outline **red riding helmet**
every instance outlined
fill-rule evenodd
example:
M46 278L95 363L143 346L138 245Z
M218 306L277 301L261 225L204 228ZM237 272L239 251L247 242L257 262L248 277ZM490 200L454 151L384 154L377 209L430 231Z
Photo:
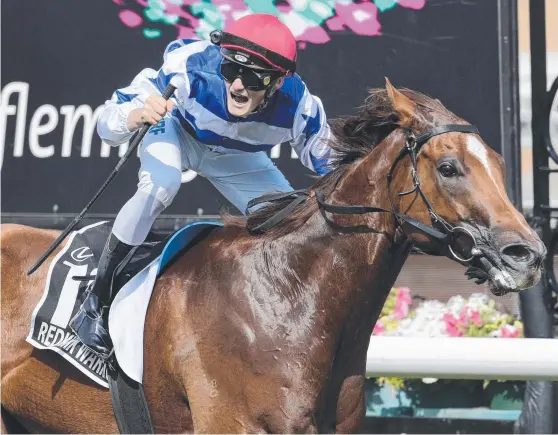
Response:
M292 75L296 68L297 47L296 40L288 27L275 16L270 14L249 14L233 22L223 31L213 31L210 35L212 42L226 50L237 50L252 55L269 66L280 71L285 75ZM234 57L241 63L245 63L242 56Z

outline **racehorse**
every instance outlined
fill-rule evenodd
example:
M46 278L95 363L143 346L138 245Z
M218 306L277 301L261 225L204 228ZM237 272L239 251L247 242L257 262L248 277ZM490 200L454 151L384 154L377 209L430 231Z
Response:
M158 279L152 295L145 325L144 389L156 432L282 432L356 432L365 414L364 388L366 355L372 330L388 294L412 248L434 255L445 255L463 264L469 277L485 283L496 296L529 288L539 280L546 248L509 199L505 191L503 159L485 144L475 128L445 108L441 102L413 90L394 88L387 80L385 88L373 89L355 115L332 120L334 157L333 169L304 192L268 197L268 203L244 218L223 214L224 225L179 257ZM48 262L29 277L24 273L59 233L18 225L5 225L2 229L2 386L3 430L7 430L4 417L12 417L30 432L118 433L108 390L96 385L53 352L39 351L26 342L32 311L42 296Z

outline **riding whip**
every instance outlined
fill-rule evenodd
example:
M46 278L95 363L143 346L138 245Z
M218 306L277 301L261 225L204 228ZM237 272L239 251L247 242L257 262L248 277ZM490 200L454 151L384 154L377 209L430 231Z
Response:
M130 144L126 153L120 160L113 171L95 195L85 207L74 219L70 224L58 237L53 243L41 256L33 266L28 270L27 275L31 275L45 260L61 243L80 221L89 209L104 191L108 186L124 164L137 148L152 125L144 124ZM168 100L174 92L176 88L173 84L169 84L162 95L165 100Z

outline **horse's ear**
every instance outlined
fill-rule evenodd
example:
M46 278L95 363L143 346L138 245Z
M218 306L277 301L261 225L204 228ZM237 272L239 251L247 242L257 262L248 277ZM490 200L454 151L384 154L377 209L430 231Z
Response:
M412 122L416 108L416 104L410 99L404 95L393 86L386 76L386 88L388 96L394 109L395 109L399 116L401 126L409 126Z

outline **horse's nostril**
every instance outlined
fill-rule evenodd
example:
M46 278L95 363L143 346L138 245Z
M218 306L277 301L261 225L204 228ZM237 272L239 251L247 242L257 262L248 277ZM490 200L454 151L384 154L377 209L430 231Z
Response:
M523 263L530 262L534 259L534 255L532 250L528 248L524 245L518 244L510 245L503 248L501 252L504 255L512 259L513 261L518 263L521 262Z

